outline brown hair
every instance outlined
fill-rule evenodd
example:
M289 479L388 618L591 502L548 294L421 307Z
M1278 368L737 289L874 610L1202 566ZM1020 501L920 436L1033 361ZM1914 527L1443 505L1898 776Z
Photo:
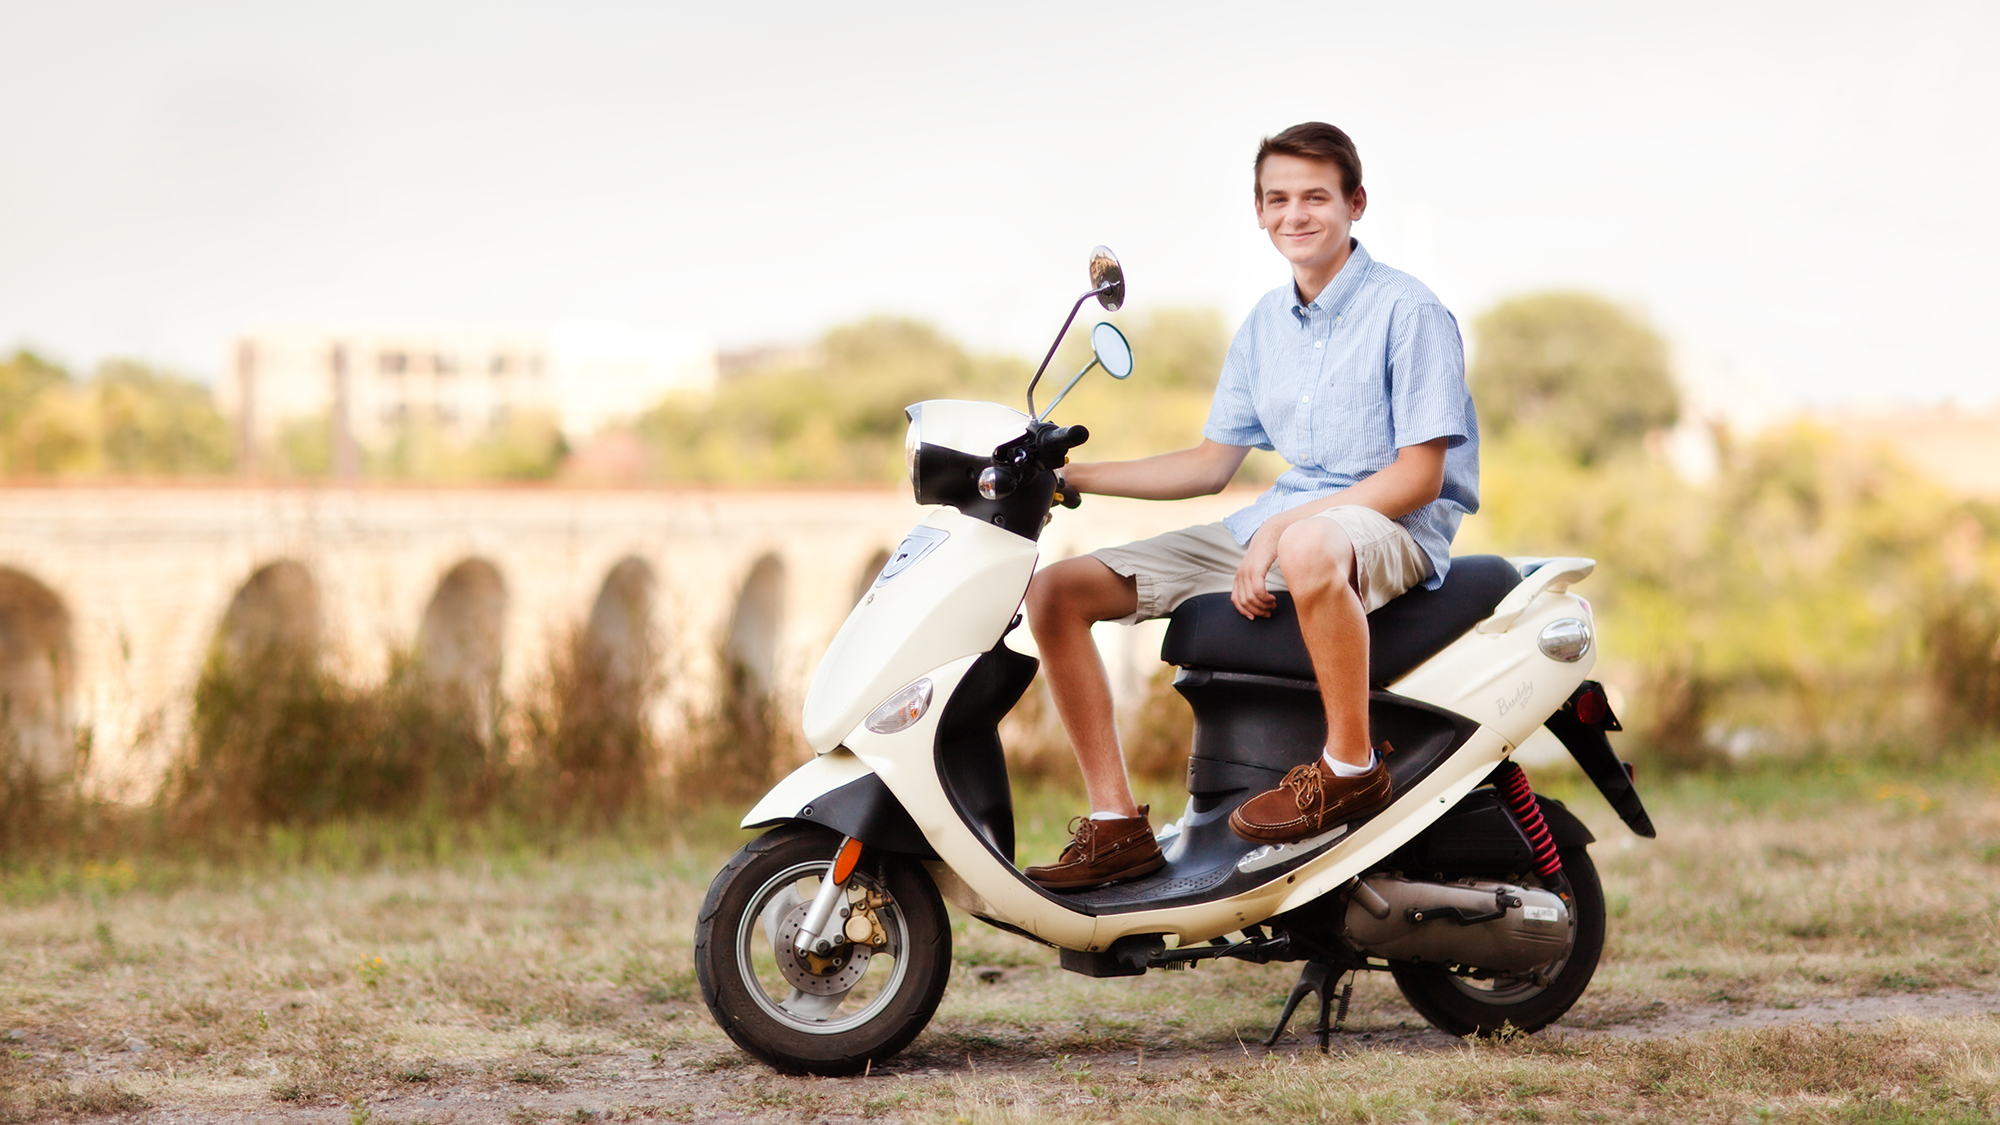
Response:
M1258 149L1255 162L1255 196L1260 207L1262 198L1261 169L1268 155L1279 154L1334 164L1339 171L1344 194L1350 201L1362 182L1362 166L1352 139L1340 128L1321 122L1307 122L1290 127L1274 136L1264 138Z

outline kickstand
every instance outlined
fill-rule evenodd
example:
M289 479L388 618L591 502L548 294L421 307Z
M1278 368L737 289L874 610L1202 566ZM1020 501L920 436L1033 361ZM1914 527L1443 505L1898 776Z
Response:
M1354 984L1352 974L1343 971L1336 973L1333 964L1315 960L1306 963L1282 1011L1276 1027L1264 1045L1268 1048L1275 1047L1302 1000L1309 995L1317 994L1320 1000L1318 1021L1315 1031L1322 1053L1329 1051L1331 1034L1344 1026ZM1338 981L1343 974L1347 979L1339 997L1337 1017L1333 1012L1332 981Z

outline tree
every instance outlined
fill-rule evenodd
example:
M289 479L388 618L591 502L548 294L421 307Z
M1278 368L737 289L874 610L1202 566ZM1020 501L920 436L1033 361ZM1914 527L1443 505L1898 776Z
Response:
M878 318L829 331L811 361L752 370L724 381L707 403L672 397L641 418L637 427L655 454L661 475L672 480L753 481L804 480L893 481L903 476L904 406L931 398L1014 397L1007 389L1026 385L1017 360L974 357L927 325L904 319Z
M132 475L151 474L223 473L230 467L234 455L230 428L215 406L209 389L200 384L174 375L159 373L137 362L113 360L101 366L91 380L99 421L104 465L113 472Z
M69 382L69 373L60 366L49 362L30 351L20 348L13 356L0 361L0 433L11 434L37 397L45 390Z
M1665 343L1647 324L1600 297L1580 292L1551 292L1510 299L1483 314L1475 323L1478 347L1469 380L1482 423L1496 437L1523 428L1587 466L1642 438L1647 431L1670 426L1679 418L1679 397L1671 378Z
M973 355L926 324L902 319L878 318L830 330L811 359L744 372L722 381L710 401L670 398L640 419L637 428L650 449L658 474L669 480L756 481L803 480L895 482L903 477L904 406L932 398L984 399L1020 408L1032 368L1019 358ZM1087 422L1094 434L1083 456L1091 460L1137 457L1196 444L1229 342L1228 329L1212 310L1166 310L1123 320L1137 359L1134 380L1122 385L1097 372L1085 379L1061 410L1059 422ZM1089 327L1095 318L1080 315L1036 392L1038 406L1045 407L1089 358Z
M0 470L17 473L37 470L31 450L25 447L21 432L23 424L35 413L38 404L47 391L68 386L70 379L67 371L25 349L20 349L12 356L0 361Z

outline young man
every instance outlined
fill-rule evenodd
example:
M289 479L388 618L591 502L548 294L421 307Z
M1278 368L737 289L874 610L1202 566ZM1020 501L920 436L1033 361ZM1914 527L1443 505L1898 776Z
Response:
M1320 759L1290 771L1281 787L1248 799L1231 817L1232 828L1250 840L1281 842L1308 838L1376 812L1392 799L1391 779L1368 740L1368 613L1415 585L1438 586L1449 564L1449 544L1463 515L1477 510L1477 429L1456 321L1425 285L1373 260L1349 232L1367 208L1359 157L1344 131L1313 121L1264 139L1257 155L1254 183L1258 223L1290 266L1291 280L1259 301L1232 341L1200 446L1134 461L1074 464L1065 469L1066 486L1082 492L1163 500L1215 494L1228 483L1251 447L1277 450L1291 466L1254 504L1218 522L1054 563L1034 576L1026 606L1056 705L1082 768L1092 810L1056 863L1027 869L1028 876L1049 889L1079 889L1150 873L1165 864L1143 807L1134 804L1117 740L1108 681L1089 631L1094 622L1162 618L1190 596L1225 591L1245 617L1267 617L1277 602L1272 591L1290 588L1327 711L1328 740Z

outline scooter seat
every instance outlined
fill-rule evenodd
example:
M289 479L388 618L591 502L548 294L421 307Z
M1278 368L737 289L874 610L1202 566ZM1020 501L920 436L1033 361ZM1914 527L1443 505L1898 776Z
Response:
M1372 687L1382 687L1402 677L1482 621L1522 579L1515 567L1499 556L1471 555L1453 559L1441 586L1437 590L1413 589L1368 615L1370 630L1369 679ZM1272 617L1249 620L1235 610L1227 593L1200 595L1181 604L1172 614L1161 654L1163 661L1183 668L1251 673L1310 680L1315 676L1290 593L1279 593Z

